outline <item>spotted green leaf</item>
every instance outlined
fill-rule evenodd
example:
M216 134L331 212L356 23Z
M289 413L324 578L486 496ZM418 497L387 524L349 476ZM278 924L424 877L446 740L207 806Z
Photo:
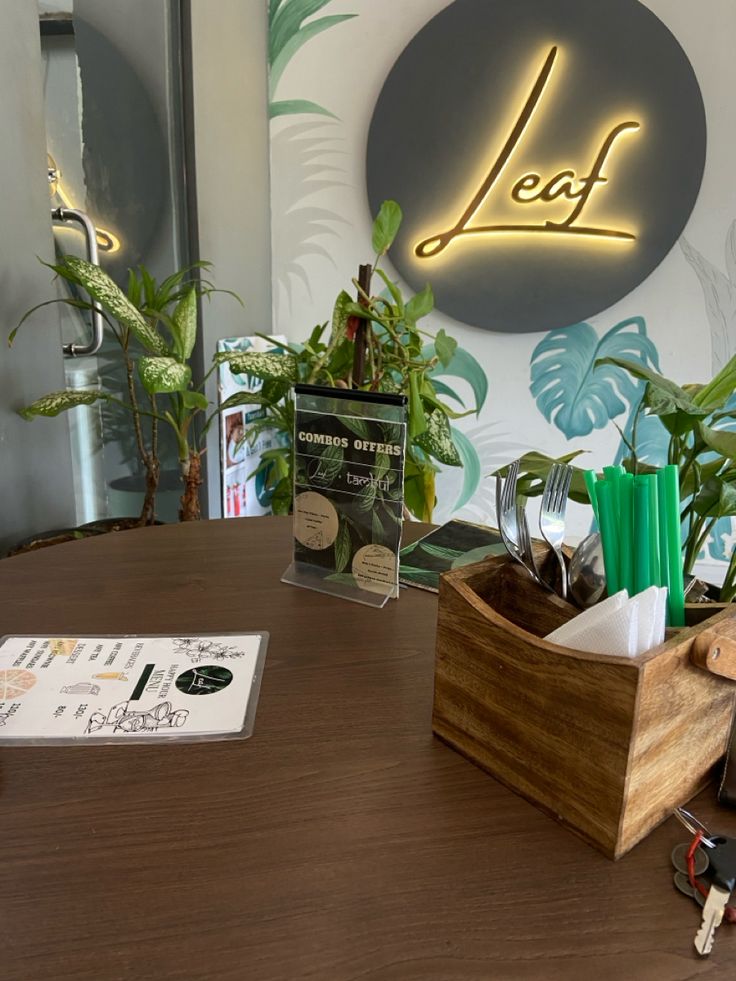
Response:
M297 361L293 355L284 354L249 352L220 352L215 355L215 361L220 364L227 363L234 374L248 374L261 379L280 379L292 381L297 381Z
M196 341L197 327L197 297L194 287L190 287L175 308L172 319L174 338L177 353L181 360L187 361L191 355Z
M64 266L92 297L99 302L103 309L124 326L128 328L145 348L159 355L166 355L169 351L163 338L149 323L109 276L98 266L75 256L66 255L63 260Z
M60 390L43 396L18 412L24 419L29 420L39 416L52 417L59 415L63 411L83 405L91 405L98 401L110 399L106 392L99 390Z
M191 369L172 357L143 357L138 362L138 370L139 376L146 390L152 394L177 392L185 390L191 381Z
M423 450L443 464L450 466L462 466L462 461L453 441L448 418L441 410L435 409L428 418L426 431L421 434L414 440Z

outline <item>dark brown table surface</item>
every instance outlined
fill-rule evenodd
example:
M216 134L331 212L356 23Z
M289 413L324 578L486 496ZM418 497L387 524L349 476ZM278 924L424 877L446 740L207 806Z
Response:
M687 836L673 818L615 865L431 736L435 595L411 589L379 611L280 584L290 551L288 519L263 518L158 527L103 536L0 561L1 633L180 632L269 630L270 643L252 739L184 745L0 749L0 976L3 981L194 981L333 981L517 981L726 978L736 976L736 928L723 924L710 958L699 959L692 946L700 911L673 888L670 851ZM712 788L692 806L716 830L736 835L736 813L716 808Z

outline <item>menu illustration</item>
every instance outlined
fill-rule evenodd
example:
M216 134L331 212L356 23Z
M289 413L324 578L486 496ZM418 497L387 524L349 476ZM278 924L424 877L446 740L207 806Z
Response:
M323 580L386 597L398 595L398 556L402 528L404 463L406 423L370 417L371 404L365 406L365 416L347 414L348 402L332 399L334 410L322 412L303 408L297 397L295 424L294 562L325 570ZM350 401L359 397L360 393L350 393Z
M268 635L260 633L168 637L146 636L90 637L6 637L0 640L0 744L20 742L132 741L167 738L181 741L251 735Z

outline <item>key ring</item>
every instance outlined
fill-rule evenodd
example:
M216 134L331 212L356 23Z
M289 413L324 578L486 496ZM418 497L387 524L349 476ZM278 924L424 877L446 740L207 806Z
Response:
M676 817L693 836L700 836L700 842L710 848L714 848L715 844L708 829L692 814L682 807L678 807L673 811Z

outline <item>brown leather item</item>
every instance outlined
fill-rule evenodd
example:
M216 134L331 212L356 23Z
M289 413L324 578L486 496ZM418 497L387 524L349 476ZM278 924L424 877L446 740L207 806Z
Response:
M736 715L732 724L722 779L718 791L718 800L720 804L731 807L736 808Z

